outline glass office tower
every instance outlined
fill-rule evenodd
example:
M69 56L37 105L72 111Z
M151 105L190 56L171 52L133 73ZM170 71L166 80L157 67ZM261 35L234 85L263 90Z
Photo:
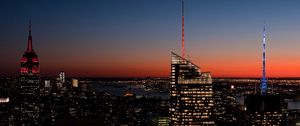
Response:
M187 125L203 125L207 126L211 125L215 125L215 124L212 118L212 113L214 104L213 102L213 98L212 81L210 73L206 72L201 72L199 67L190 61L172 52L171 57L171 72L170 97L171 105L169 110L170 114L170 125L174 126Z

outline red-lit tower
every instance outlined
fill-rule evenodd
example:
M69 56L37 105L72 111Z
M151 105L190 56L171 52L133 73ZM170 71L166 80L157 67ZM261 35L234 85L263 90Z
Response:
M181 38L181 42L182 46L181 44L182 48L182 57L185 58L185 44L184 39L185 41L184 36L184 0L182 0L182 24L181 31L182 35Z
M34 77L32 76L39 77L40 69L39 71L39 66L38 57L36 53L34 51L32 47L32 43L31 28L31 22L29 25L29 31L28 42L27 49L23 55L21 59L21 68L20 73L21 71L21 76L23 76L25 77L27 76Z
M21 59L20 81L18 97L19 109L19 113L16 118L17 118L17 122L16 120L17 125L22 125L26 126L33 125L39 125L40 114L40 98L39 100L40 94L40 85L40 72L38 58L37 54L34 51L32 47L31 25L31 21L29 24L29 32L27 49L23 55Z

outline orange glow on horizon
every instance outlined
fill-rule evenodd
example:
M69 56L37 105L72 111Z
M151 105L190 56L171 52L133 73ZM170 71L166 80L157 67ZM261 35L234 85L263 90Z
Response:
M116 56L110 56L105 58L105 60L90 60L94 57L85 57L85 59L79 61L75 60L73 61L77 63L64 62L60 62L59 66L50 64L46 61L44 61L41 67L41 74L45 76L51 75L52 76L56 76L60 70L65 71L67 76L100 77L165 77L169 77L171 72L170 61L171 60L168 53L162 53L165 55L159 55L158 51L153 54L144 55L142 54L136 54L134 58L127 55L121 58L113 58ZM227 54L226 53L227 57L216 57L217 54L203 55L197 55L195 52L192 59L192 62L198 65L202 72L210 71L213 77L256 77L260 78L262 76L261 67L261 62L260 58L259 53L250 55L235 54ZM300 77L299 70L300 72L300 61L296 60L291 55L290 57L277 55L272 54L267 58L266 69L268 78L273 77ZM289 62L283 62L285 61L291 61Z
M100 67L98 68L94 66L84 67L72 67L64 69L64 70L68 76L75 76L98 77L149 77L147 76L154 77L170 77L170 65L168 64L155 65L151 64L143 64L134 66L122 65L113 64L113 66ZM213 78L214 77L261 77L261 66L259 62L253 64L249 63L239 64L233 64L211 65L199 65L202 72L211 72ZM300 77L299 70L300 72L300 65L296 64L282 64L277 62L270 64L272 63L267 64L267 78L274 77ZM57 74L58 69L55 71L51 69L42 69L44 74L44 75L51 74Z

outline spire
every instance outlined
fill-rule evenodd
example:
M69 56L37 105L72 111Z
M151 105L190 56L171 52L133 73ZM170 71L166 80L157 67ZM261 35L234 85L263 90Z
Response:
M266 94L267 90L267 86L266 71L266 28L264 24L263 33L263 46L262 44L263 48L262 63L262 73L261 88L261 94L264 95Z
M27 44L28 48L27 46L27 51L33 51L32 45L32 41L31 30L31 18L29 21L29 31L28 42L28 46Z
M29 36L31 36L31 18L29 21Z
M182 57L185 58L185 53L184 40L184 0L182 0L182 30L181 28L182 32L182 37L181 35L182 39L181 41L182 43Z

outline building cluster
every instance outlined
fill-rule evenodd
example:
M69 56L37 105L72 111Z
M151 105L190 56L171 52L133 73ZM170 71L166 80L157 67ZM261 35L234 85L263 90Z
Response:
M247 95L243 107L236 100L236 93L234 85L229 85L226 83L221 81L213 83L210 74L207 72L201 72L200 68L189 60L186 59L172 52L171 61L171 66L170 99L170 106L169 110L170 116L169 120L169 125L175 126L192 125L197 125L206 126L210 125L215 126L215 125L246 126L282 126L288 124L288 119L287 104L282 96L273 94L272 88L265 87L267 83L264 79L262 86L265 88L260 88L260 92Z
M31 24L30 26L27 49L21 59L20 77L12 78L0 78L0 122L1 126L15 126L64 125L83 125L87 124L92 125L154 125L162 123L168 124L168 110L169 102L156 97L154 98L149 98L141 97L137 98L135 94L128 92L121 96L115 96L108 93L107 92L97 93L90 88L88 82L84 79L74 79L76 78L67 79L65 74L62 70L56 79L41 79L40 74L39 62L38 57L32 47ZM151 87L151 90L165 90L166 86L160 85L156 85L162 81L147 79L144 84L147 89Z
M63 70L59 73L56 79L40 79L33 81L36 78L25 78L21 76L18 78L8 78L4 77L0 79L1 84L0 100L1 114L0 119L1 125L7 126L22 125L83 125L87 124L92 125L122 125L126 126L137 125L155 125L159 126L178 125L197 125L242 126L273 125L278 126L290 124L289 119L297 116L297 112L292 111L293 117L288 116L287 104L283 99L284 95L259 95L243 93L237 90L245 89L235 81L232 84L232 79L214 81L208 72L202 72L199 66L184 58L183 58L172 52L171 75L169 83L169 92L170 98L164 99L157 97L139 97L133 92L124 92L122 96L113 95L108 92L96 92L91 88L89 79L76 78L66 78ZM142 83L152 90L158 89L156 85L166 80L152 79L148 79L125 81L115 81L121 83L130 82L130 86ZM243 105L236 101L236 97L242 95L246 97ZM27 83L37 85L24 87Z
M96 92L91 89L86 82L85 79L66 79L64 84L59 78L42 80L39 86L39 93L35 94L38 98L38 102L34 102L35 107L34 111L30 108L20 109L21 104L33 104L33 102L18 102L12 99L19 99L19 95L14 95L14 90L18 89L18 85L14 86L9 85L15 81L15 84L19 83L17 78L1 78L1 87L0 104L0 117L1 126L36 125L82 125L86 124L95 125L141 125L145 124L152 125L168 123L168 113L169 103L167 99L162 99L158 97L149 98L143 97L138 97L133 93L126 92L121 96L117 96L104 92ZM29 112L32 112L27 114L27 116L21 116L21 113ZM31 118L29 114L33 114L35 118Z
M84 79L66 78L65 72L61 71L55 79L41 79L38 56L34 51L32 47L32 38L30 29L28 40L28 47L21 59L20 77L16 78L1 78L0 97L0 124L4 126L24 125L22 126L37 125L121 125L126 126L145 125L149 125L165 126L170 125L174 126L193 125L213 126L217 125L222 126L245 126L266 125L278 126L288 124L287 113L287 104L283 99L282 95L259 95L251 93L255 95L248 95L243 106L236 101L235 97L244 93L237 90L242 88L235 89L235 85L231 85L225 81L213 81L209 72L202 72L198 66L189 60L182 57L174 53L171 56L171 76L168 85L165 79L153 79L149 78L140 80L121 81L117 81L118 85L125 84L131 85L128 88L140 88L147 92L164 92L169 91L169 98L165 99L158 97L150 97L138 96L133 92L126 92L125 90L121 96L114 95L104 91L100 92L96 92L92 89L88 79Z
M297 118L299 113L291 111L292 118L289 117L288 104L284 99L297 94L296 92L284 95L287 91L278 86L274 92L274 86L268 88L268 82L265 71L265 34L263 46L264 47L263 58L263 78L258 82L262 82L258 89L254 80L243 79L246 83L254 83L254 89L249 89L252 85L244 87L235 85L228 81L220 80L214 82L209 72L202 72L199 66L184 57L184 51L182 57L172 52L171 57L171 74L168 85L161 79L153 79L125 81L119 81L119 83L128 83L133 88L140 88L147 92L164 92L169 91L169 98L165 99L158 97L150 97L138 96L133 92L126 92L125 90L121 96L113 95L108 92L97 92L90 87L89 81L85 79L67 78L62 70L55 79L41 79L40 74L40 70L38 57L32 47L31 24L30 26L27 49L21 59L21 63L20 74L18 78L0 78L0 125L6 126L73 125L102 125L113 126L117 125L126 126L169 126L217 126L279 126L288 125L289 119ZM245 99L243 104L239 103L235 98L243 95ZM289 92L297 91L294 89Z

